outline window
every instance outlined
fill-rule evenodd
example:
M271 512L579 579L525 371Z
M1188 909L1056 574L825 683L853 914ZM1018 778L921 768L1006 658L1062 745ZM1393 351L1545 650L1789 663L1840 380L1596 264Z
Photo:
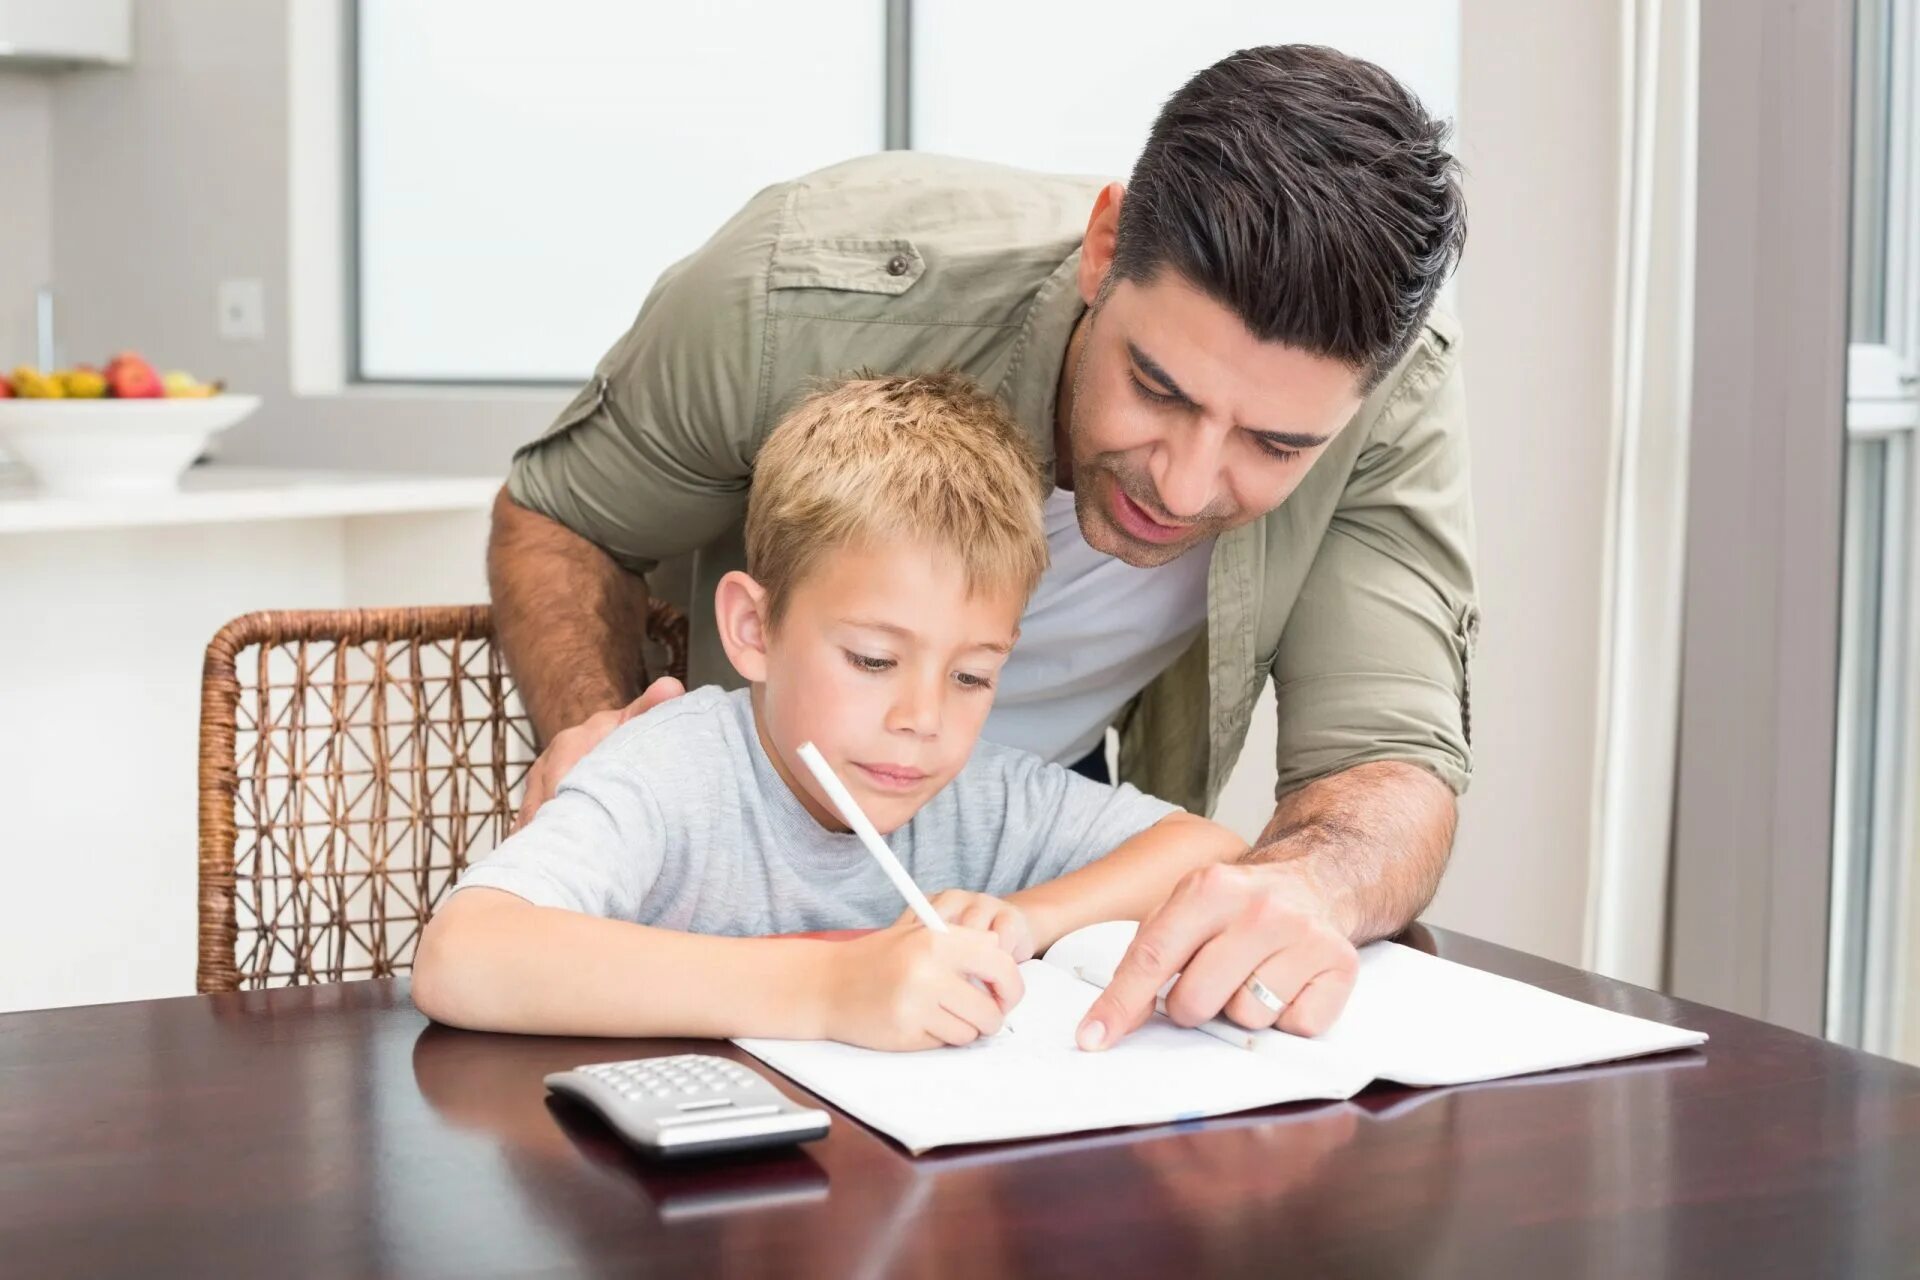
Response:
M385 0L356 6L357 253L353 343L359 379L388 381L579 381L628 324L661 269L693 250L759 187L882 146L884 9L872 0L814 0L802 6L726 0L683 6L606 3L602 0Z
M802 6L739 0L676 7L591 0L384 0L351 5L354 121L350 373L358 381L578 382L627 326L662 268L693 250L758 188L886 145L887 141L1044 170L1125 175L1161 102L1192 72L1241 46L1296 41L1327 43L1381 63L1406 81L1438 115L1452 116L1457 96L1458 5L1417 0L1382 0L1363 6L1280 6L1242 1L1177 13L1145 0L1116 0L1098 10L997 0L818 0Z
M1858 0L1856 7L1852 278L1846 423L1848 437L1827 1022L1828 1035L1859 1047L1920 1063L1920 808L1914 801L1920 746L1920 568L1914 553L1920 461L1913 438L1920 427L1920 132L1912 124L1920 93L1920 7L1916 0Z

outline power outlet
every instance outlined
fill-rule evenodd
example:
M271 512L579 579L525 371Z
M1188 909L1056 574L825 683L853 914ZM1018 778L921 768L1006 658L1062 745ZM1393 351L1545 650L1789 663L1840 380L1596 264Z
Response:
M261 341L266 337L263 283L255 277L220 281L217 291L217 326L220 337L230 341Z

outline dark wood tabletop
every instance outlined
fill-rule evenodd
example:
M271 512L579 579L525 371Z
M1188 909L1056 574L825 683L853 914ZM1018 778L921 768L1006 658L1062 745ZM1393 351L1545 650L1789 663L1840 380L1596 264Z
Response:
M0 1015L0 1275L327 1276L641 1273L655 1275L1525 1276L1884 1276L1920 1274L1920 1070L1433 929L1411 939L1442 955L1614 1009L1710 1032L1706 1048L1630 1064L1428 1092L1377 1086L1350 1103L1298 1105L1189 1124L935 1153L919 1159L842 1115L825 1141L779 1154L656 1169L627 1151L589 1115L543 1094L542 1074L583 1062L731 1046L487 1036L428 1025L397 980Z

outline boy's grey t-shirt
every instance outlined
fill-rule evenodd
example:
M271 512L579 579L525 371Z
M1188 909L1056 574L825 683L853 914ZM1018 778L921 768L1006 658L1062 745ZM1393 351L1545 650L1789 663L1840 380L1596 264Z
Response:
M827 831L805 810L775 770L755 731L749 691L695 690L619 728L572 770L531 822L463 875L459 888L482 886L510 892L532 903L685 931L739 936L885 926L901 915L905 904L855 836ZM981 741L963 770L887 842L925 893L958 887L999 896L1058 877L1105 854L1178 808L1125 784L1110 788L1025 752Z

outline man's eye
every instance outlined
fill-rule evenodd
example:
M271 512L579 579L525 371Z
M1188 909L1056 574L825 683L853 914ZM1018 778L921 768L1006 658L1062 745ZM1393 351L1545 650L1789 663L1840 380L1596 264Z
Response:
M1179 398L1169 394L1155 390L1142 382L1138 376L1130 373L1129 381L1139 395L1150 402L1160 404L1176 403Z
M1264 437L1255 436L1255 440L1258 448L1269 457L1281 461L1288 461L1299 457L1302 451L1276 444Z
M843 650L849 663L858 670L871 673L883 672L890 669L895 665L893 660L866 656L849 650Z

